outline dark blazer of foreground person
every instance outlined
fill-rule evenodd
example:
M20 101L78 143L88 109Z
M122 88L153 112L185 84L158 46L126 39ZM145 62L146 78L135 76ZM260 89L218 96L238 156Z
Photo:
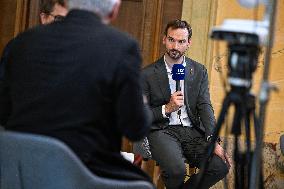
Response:
M68 144L91 170L98 175L108 177L126 179L143 179L148 180L148 178L142 171L123 159L120 152L123 135L134 141L140 139L148 133L150 122L147 118L142 96L142 91L140 83L140 69L141 59L137 43L132 39L124 34L102 23L99 17L90 12L81 10L72 10L63 21L57 22L44 26L39 26L20 35L15 39L8 55L8 61L4 71L4 77L0 82L0 123L8 130L41 134L56 137Z

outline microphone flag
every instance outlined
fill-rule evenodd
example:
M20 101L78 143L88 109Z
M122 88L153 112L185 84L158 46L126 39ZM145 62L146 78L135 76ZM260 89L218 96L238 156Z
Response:
M184 80L185 76L185 67L181 64L174 64L172 68L172 79L175 80Z

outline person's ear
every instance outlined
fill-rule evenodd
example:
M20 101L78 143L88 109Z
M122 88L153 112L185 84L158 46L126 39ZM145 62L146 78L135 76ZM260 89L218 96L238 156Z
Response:
M111 12L108 17L108 20L111 22L115 20L117 18L121 3L121 1L120 0L116 2L114 6L112 11Z
M40 23L42 24L46 24L48 22L47 17L48 16L44 13L40 13Z
M164 34L163 40L163 44L167 43L166 42L166 40L167 36L165 35Z
M190 38L188 41L188 46L190 46L192 42L192 40Z

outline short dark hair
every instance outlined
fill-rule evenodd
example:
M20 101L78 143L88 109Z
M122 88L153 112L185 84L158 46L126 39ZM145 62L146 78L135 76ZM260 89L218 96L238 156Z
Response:
M65 6L66 4L65 0L40 0L40 13L50 14L54 9L55 4L57 3L62 6Z
M165 29L164 33L167 37L169 27L170 28L175 29L179 29L179 28L183 29L187 29L188 31L188 39L191 39L192 35L192 29L191 27L186 21L177 19L175 20L173 20L168 23Z

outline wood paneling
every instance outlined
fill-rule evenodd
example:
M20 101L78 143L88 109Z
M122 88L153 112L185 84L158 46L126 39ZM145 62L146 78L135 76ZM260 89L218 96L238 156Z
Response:
M192 28L193 32L192 39L192 43L187 53L188 56L197 61L205 65L209 71L211 68L211 58L213 54L213 43L209 36L210 30L216 21L217 1L199 0L201 1L190 0L186 0L183 7L182 18L188 21ZM210 72L208 72L209 76L210 79Z
M120 30L128 33L138 40L141 45L142 41L142 33L141 26L143 26L143 7L143 1L132 0L125 0L123 1L120 9L118 18L111 24L114 26L120 29Z
M39 10L39 2L41 1L37 0L29 0L28 7L27 19L26 28L30 28L39 24L40 23Z
M17 1L15 0L10 0L8 4L7 1L3 1L1 0L0 3L0 45L0 53L2 54L3 49L7 42L12 38L13 38L14 34L16 16L15 11L17 8Z
M9 40L16 36L19 33L24 31L28 28L32 27L38 24L39 22L39 1L37 0L1 0L0 3L0 35L1 33L0 40L0 54L1 53L3 49Z
M158 40L157 43L159 46L158 52L155 56L155 60L156 59L164 54L165 50L165 48L163 44L162 43L162 39L164 35L164 30L168 22L175 19L181 19L182 17L182 10L183 0L173 0L175 1L169 0L164 0L164 3L162 9L163 10L161 13L162 21L160 25L159 26L159 32L157 37L159 38L159 42Z
M148 65L158 58L164 51L161 44L162 34L163 36L163 30L169 20L181 18L182 0L174 0L176 1L168 0L123 0L118 18L112 25L128 33L138 40L141 49L143 60L143 66Z
M153 61L152 59L153 49L154 45L153 44L156 26L156 18L160 11L157 8L160 0L139 0L141 1L133 0L126 0L122 2L119 14L117 20L112 24L116 27L128 33L134 37L139 42L143 59L143 65L146 65Z

